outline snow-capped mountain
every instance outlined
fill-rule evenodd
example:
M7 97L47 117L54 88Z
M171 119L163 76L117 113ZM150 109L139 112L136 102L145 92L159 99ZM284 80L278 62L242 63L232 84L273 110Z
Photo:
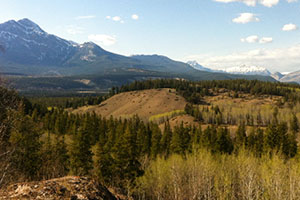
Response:
M77 44L60 38L56 36L49 34L44 31L36 24L28 19L23 19L18 21L12 20L6 22L0 25L0 42L4 47L6 53L2 55L6 60L11 61L18 63L32 65L45 65L47 66L60 65L63 63L73 55L74 55L77 49L79 48Z
M72 75L85 74L91 74L107 72L115 72L134 68L139 69L168 73L192 73L197 71L188 64L172 60L164 56L147 56L129 57L116 54L109 52L92 42L88 42L80 44L49 34L40 28L40 26L28 19L22 19L17 21L13 20L0 24L0 73L14 73L32 75L43 75L47 76L50 74Z
M226 69L215 70L208 68L204 67L201 65L196 62L198 61L188 61L187 64L188 64L194 68L201 71L215 72L224 73L234 74L249 75L256 75L271 76L271 73L266 68L262 67L254 66L250 66L242 65L242 66L226 68ZM277 75L279 75L278 73Z
M213 70L208 68L204 67L201 65L196 61L188 61L187 64L188 64L194 68L201 71L213 72Z
M241 66L228 68L221 70L227 73L234 74L251 75L258 75L269 76L272 74L266 68L262 67L254 66L249 66L243 65Z

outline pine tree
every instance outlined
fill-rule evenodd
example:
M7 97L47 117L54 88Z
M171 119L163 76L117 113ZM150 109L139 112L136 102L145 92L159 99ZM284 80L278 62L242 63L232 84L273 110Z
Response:
M147 131L145 126L144 123L141 122L138 128L137 133L137 150L139 155L142 156L147 155L148 153L148 144Z
M299 131L299 122L297 117L293 112L292 120L290 122L290 128L292 133L296 135Z
M157 155L161 152L160 145L161 140L162 136L161 132L158 126L154 124L151 124L152 133L151 142L151 157L155 159Z
M259 157L262 155L265 149L264 135L264 131L263 130L258 128L256 132L255 142L254 147L255 151L255 155Z
M237 131L236 132L236 142L238 146L242 147L246 147L247 142L246 127L244 122L242 122L238 127Z
M96 158L95 167L96 171L96 175L100 181L107 184L111 184L112 181L114 177L113 178L114 173L113 169L114 165L114 161L111 155L110 148L107 148L107 145L105 145L106 141L103 139L97 143Z
M77 134L73 136L73 140L70 151L70 164L71 172L75 175L88 175L90 171L92 168L92 157L93 155L91 150L90 139L90 135L89 137L88 132L84 127L79 130Z
M172 131L168 120L167 122L165 122L164 130L163 135L161 141L161 146L160 144L162 152L166 159L169 156L170 152L170 146L172 138Z
M233 143L231 139L227 128L219 128L217 132L216 149L216 151L222 153L226 153L231 154L234 148Z
M184 128L183 123L180 123L182 124L178 127L175 127L174 130L171 142L170 147L171 152L177 154L185 154L188 149L190 141L190 137L188 129Z
M41 151L40 133L38 129L36 128L37 126L30 117L26 116L27 117L23 117L17 122L15 131L12 134L10 139L15 148L13 155L12 162L14 169L19 173L27 180L31 180L37 178L37 173L40 169L41 165L41 160L40 155Z
M115 173L118 177L116 178L124 185L125 181L127 183L129 182L131 186L132 185L135 178L141 176L144 172L140 169L141 165L138 160L138 155L136 141L136 133L131 129L130 125L127 125L125 132L123 135L121 140L119 140L118 145L115 156Z
M56 138L56 142L54 146L55 155L55 159L54 164L55 162L55 168L57 176L64 176L68 174L70 167L70 162L66 143L65 142L65 137L64 135L60 137L57 136Z

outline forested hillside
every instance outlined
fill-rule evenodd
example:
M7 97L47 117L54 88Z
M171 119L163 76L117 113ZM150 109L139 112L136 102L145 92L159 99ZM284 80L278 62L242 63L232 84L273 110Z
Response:
M298 142L300 111L300 87L296 85L245 80L207 81L194 82L182 80L162 79L158 80L139 81L120 87L114 87L106 96L85 98L35 99L30 101L1 87L1 122L0 139L1 144L0 155L0 188L12 182L49 179L71 175L81 175L93 177L105 185L133 199L299 199L300 164ZM100 113L87 113L75 114L69 111L71 107L75 108L88 105L96 105L120 93L161 88L168 88L184 98L187 103L183 114L192 116L194 120L193 125L180 124L172 128L168 117L159 122L164 124L162 129L155 120L144 121L137 116L126 118L103 117ZM232 131L231 126L237 126L236 130Z

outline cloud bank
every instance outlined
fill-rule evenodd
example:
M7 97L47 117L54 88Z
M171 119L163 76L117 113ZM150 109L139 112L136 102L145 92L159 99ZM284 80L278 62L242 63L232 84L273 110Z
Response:
M223 3L227 3L238 2L246 4L247 6L251 6L253 7L257 5L258 4L262 5L266 7L272 7L278 4L279 2L279 0L214 0L214 1ZM286 1L290 3L292 2L296 2L298 0L288 0Z
M300 44L296 44L298 45L291 46L287 48L263 49L257 49L249 51L232 53L233 54L219 56L209 55L208 54L204 55L191 55L184 58L185 61L192 60L197 60L201 65L215 69L220 69L237 66L244 65L254 65L266 67L272 71L278 71L282 72L287 71L295 71L300 70Z
M255 35L251 35L253 36L249 36L245 38L241 38L241 42L252 43L257 43L264 44L273 42L273 38L271 37L265 37L259 38L259 36Z

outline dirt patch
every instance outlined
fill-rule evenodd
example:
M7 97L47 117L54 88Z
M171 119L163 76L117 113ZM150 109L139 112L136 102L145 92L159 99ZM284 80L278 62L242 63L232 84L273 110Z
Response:
M72 199L77 200L92 199L99 200L108 199L115 200L117 199L108 189L89 178L83 177L70 176L66 177L60 178L43 181L39 181L24 183L20 183L14 184L4 189L0 190L0 200L9 199L13 200L26 199L47 199L51 200L58 199Z

